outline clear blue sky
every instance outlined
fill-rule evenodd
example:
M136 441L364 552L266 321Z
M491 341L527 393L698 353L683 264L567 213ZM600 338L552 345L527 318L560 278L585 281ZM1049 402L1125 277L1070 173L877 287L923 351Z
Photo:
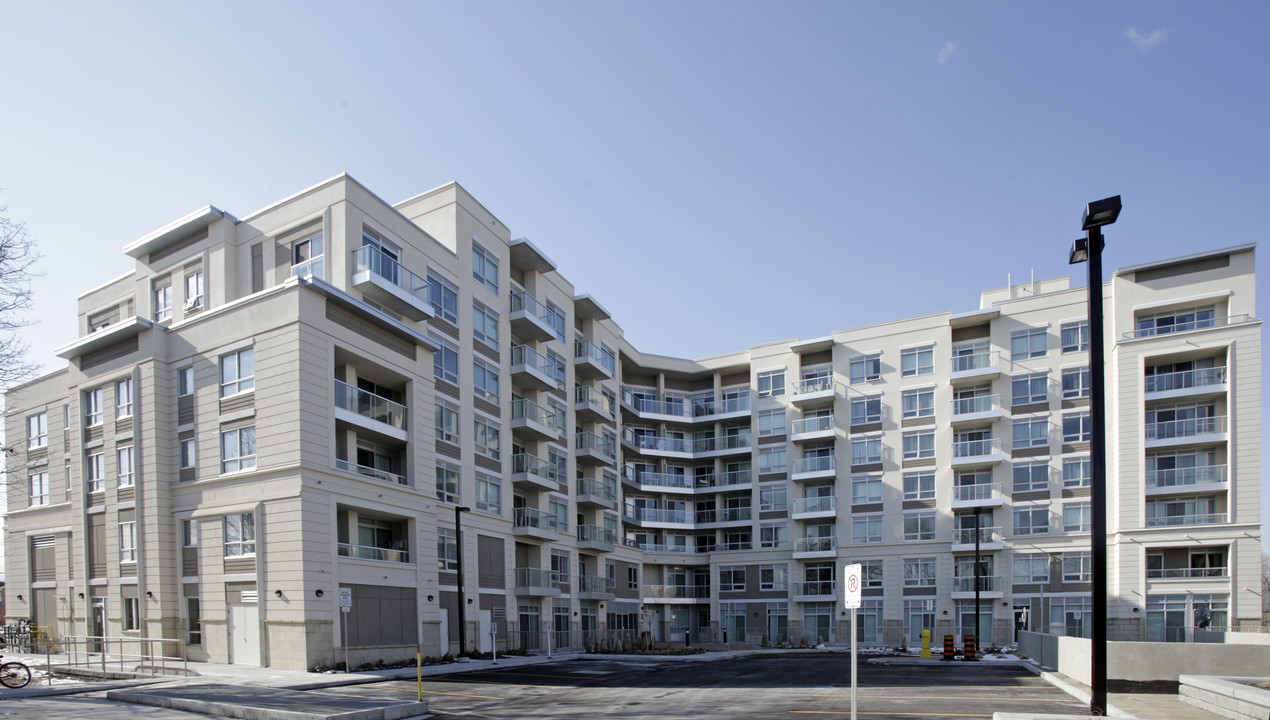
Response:
M391 202L457 179L513 229L547 251L577 288L605 303L640 350L697 357L934 311L974 309L980 291L1016 278L1068 275L1067 256L1085 201L1121 193L1126 210L1108 234L1107 268L1260 239L1267 196L1270 2L645 2L81 3L0 1L0 203L29 226L47 256L31 350L41 362L74 337L75 294L132 268L120 247L207 202L240 216L344 170Z

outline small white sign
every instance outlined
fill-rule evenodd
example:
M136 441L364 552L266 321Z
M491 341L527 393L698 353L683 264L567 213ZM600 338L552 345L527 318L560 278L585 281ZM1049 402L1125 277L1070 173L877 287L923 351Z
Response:
M1080 611L1076 611L1075 613L1074 611L1074 619L1079 620L1081 620L1084 614Z
M345 587L339 587L339 603L340 607L346 609L351 608L352 600L351 588Z
M344 605L340 607L340 611L343 613L350 613L351 611L351 605Z
M491 623L490 630L491 634L493 635L497 635L498 629L497 623Z
M546 622L544 623L545 631L550 632L552 629L552 623L550 622Z
M862 567L859 563L845 566L843 573L845 607L849 609L860 608L862 601L862 584L861 577Z

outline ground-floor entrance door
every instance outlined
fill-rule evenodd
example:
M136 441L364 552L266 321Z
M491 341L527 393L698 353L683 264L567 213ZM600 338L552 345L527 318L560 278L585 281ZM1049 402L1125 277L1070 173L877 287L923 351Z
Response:
M232 604L228 606L229 616L230 661L234 664L260 666L260 637L258 604ZM346 621L348 615L342 613L341 621Z

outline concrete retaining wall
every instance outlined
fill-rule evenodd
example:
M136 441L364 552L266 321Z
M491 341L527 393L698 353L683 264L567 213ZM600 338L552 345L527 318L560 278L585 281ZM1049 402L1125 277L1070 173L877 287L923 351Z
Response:
M1184 675L1180 679L1179 699L1184 703L1233 720L1270 720L1270 691L1250 686L1247 682L1262 682L1266 678L1230 677L1211 677Z
M1242 632L1228 632L1197 630L1194 633L1194 641L1198 643L1216 643L1262 645L1270 645L1270 633Z
M1270 644L1108 642L1107 649L1108 682L1135 683L1178 683L1180 676L1199 673L1236 676L1246 673L1252 668L1270 668ZM1087 639L1027 632L1020 632L1019 652L1085 685L1091 685L1090 661L1091 641Z

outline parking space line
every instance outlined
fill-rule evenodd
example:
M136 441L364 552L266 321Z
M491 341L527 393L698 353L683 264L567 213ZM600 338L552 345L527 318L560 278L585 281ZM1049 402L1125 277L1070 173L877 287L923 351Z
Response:
M912 713L890 712L862 712L858 711L856 715L869 715L928 718L929 717L956 717L979 718L992 718L991 714L965 714L943 713ZM790 714L834 714L851 715L850 710L838 711L821 711L799 710L790 710Z
M856 694L860 698L897 699L928 700L994 700L1009 701L1013 700L1039 702L1078 702L1072 698L1047 698L1013 697L959 696L921 696L903 695L897 696L885 695ZM833 698L850 698L849 694L820 694L812 697Z
M475 695L471 694L455 693L422 690L423 694L431 694L453 696L468 697L484 699L493 699L502 700L506 698L500 697ZM388 686L388 689L415 694L420 691L416 689L404 688L400 688Z
M468 674L479 675L507 675L516 676L539 677L566 680L572 679L565 675L542 674L507 671L485 670L487 671L479 671Z

